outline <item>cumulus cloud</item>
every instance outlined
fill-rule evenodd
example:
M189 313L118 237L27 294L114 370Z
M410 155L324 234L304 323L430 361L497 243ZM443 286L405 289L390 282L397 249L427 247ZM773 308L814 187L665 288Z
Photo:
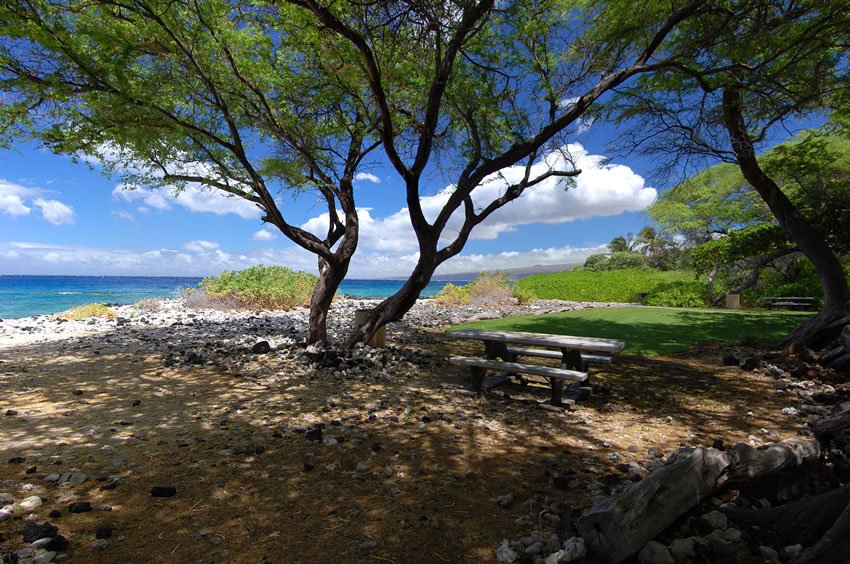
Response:
M380 183L381 181L379 177L373 174L364 172L359 172L354 177L356 181L366 181L374 183Z
M72 208L57 200L47 200L42 198L38 198L33 201L33 204L40 208L43 216L45 220L54 225L73 224L75 221L76 215Z
M184 245L185 249L194 253L204 253L217 250L221 247L219 243L203 240L194 240Z
M496 239L500 234L514 231L520 226L538 223L559 224L586 218L617 215L625 211L641 211L656 199L656 189L645 186L644 180L627 166L608 164L604 156L590 155L580 144L570 144L562 151L553 152L532 167L532 178L550 169L571 170L573 165L583 172L573 179L573 186L568 179L553 176L526 190L523 196L500 209L472 231L471 239ZM361 228L360 249L384 252L410 253L418 249L406 207L383 218L372 217L372 209L364 208L358 210ZM473 203L480 209L505 192L507 186L520 180L525 171L523 166L513 166L487 178L473 191ZM435 219L455 188L450 185L435 195L421 198L424 213L429 220ZM327 232L328 216L326 212L304 223L301 227L317 234ZM463 220L462 209L451 218L444 232L444 237L450 238L457 233Z
M110 213L116 218L125 220L130 221L135 221L135 217L129 212L125 210L118 210L120 211Z
M162 211L171 210L173 205L178 205L192 212L207 212L219 215L234 214L244 219L257 219L261 216L261 212L255 204L234 196L229 196L217 190L211 189L195 184L188 185L182 190L149 189L126 184L120 184L113 189L113 196L128 203L139 202L145 204L137 209L144 214L150 208Z
M264 229L257 230L252 236L252 240L259 241L271 241L277 238L275 234L268 230Z
M0 213L14 217L20 217L29 215L34 207L40 208L43 219L55 225L69 224L74 223L75 214L72 208L58 200L45 198L51 192L38 188L25 187L0 178Z

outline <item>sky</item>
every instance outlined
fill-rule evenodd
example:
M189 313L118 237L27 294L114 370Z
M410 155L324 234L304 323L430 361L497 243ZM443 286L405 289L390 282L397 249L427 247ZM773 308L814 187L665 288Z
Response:
M260 210L251 203L191 185L180 194L170 190L127 189L118 178L105 176L96 162L76 162L68 156L51 154L34 144L20 144L9 150L0 150L0 274L79 275L205 276L258 264L276 265L316 272L316 258L285 238L274 226L262 223ZM448 261L437 272L443 274L579 262L591 254L601 252L613 237L638 230L649 221L641 212L656 198L657 190L648 180L651 164L637 157L608 161L604 141L614 133L597 124L583 129L567 147L582 172L568 190L561 178L551 178L531 189L476 228L462 254ZM361 225L360 243L349 270L349 278L405 278L416 263L416 241L406 213L402 183L392 169L377 163L359 172L355 186ZM328 218L321 203L308 193L295 198L285 193L276 196L287 221L320 233ZM423 208L434 215L451 188L449 179L430 178L423 195ZM476 201L497 193L501 182L491 179L476 190ZM518 169L502 170L505 178L518 175Z

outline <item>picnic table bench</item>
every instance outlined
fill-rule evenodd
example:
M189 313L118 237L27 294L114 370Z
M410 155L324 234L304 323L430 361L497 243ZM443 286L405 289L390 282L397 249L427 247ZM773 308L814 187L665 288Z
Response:
M793 296L787 297L784 296L780 297L764 297L760 300L766 303L769 309L779 308L804 309L814 309L816 298L808 297Z
M549 380L551 388L551 404L557 406L563 406L563 390L566 381L582 384L588 382L587 366L589 362L611 362L610 354L623 350L624 342L616 340L553 334L475 329L465 329L446 333L451 338L483 341L484 349L482 357L450 357L449 362L470 367L473 379L473 389L479 393L502 383L513 377L518 377L522 381L522 374L543 376ZM559 359L560 368L517 361L520 356ZM500 370L504 373L485 380L486 370ZM544 348L524 348L528 346Z

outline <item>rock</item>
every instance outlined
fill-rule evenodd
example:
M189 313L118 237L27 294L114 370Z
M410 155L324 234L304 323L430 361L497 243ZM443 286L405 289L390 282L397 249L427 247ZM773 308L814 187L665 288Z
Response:
M363 462L358 462L355 469L356 472L361 473L367 472L370 468L370 467L367 463Z
M639 564L675 564L673 557L668 549L661 543L654 541L650 541L638 552L637 557Z
M53 483L58 482L60 478L60 474L55 473L51 474L50 474L44 478L44 481L48 483Z
M45 549L56 552L63 552L67 550L69 546L69 542L63 535L57 535L51 539L51 540L45 547Z
M101 504L97 506L97 510L99 511L110 512L113 510L112 506L111 506L107 504Z
M11 519L14 515L15 511L13 506L10 505L0 508L0 523L4 522Z
M101 525L95 529L95 539L107 539L112 537L114 529L111 525Z
M5 493L0 493L0 507L7 505L14 504L14 497L12 494L4 492Z
M743 362L742 368L747 371L751 371L756 369L760 367L761 361L755 358L749 358Z
M42 550L37 552L32 560L33 564L49 564L54 561L55 556L56 558L56 553L51 551Z
M98 539L91 543L91 548L97 550L103 550L107 548L108 546L108 541L105 539Z
M93 510L90 502L86 501L82 501L80 502L76 502L71 504L68 509L68 513L81 513L90 512Z
M27 458L18 456L19 457L14 457L9 459L8 462L11 464L21 464L25 462Z
M38 549L42 548L47 545L50 541L52 541L54 537L46 537L37 540L30 544L31 548Z
M322 442L323 431L321 427L306 431L306 440L313 442Z
M206 360L201 354L195 351L190 351L186 354L185 361L186 364L191 364L195 365L204 364Z
M728 520L725 514L718 511L711 511L711 512L704 514L700 517L700 521L709 529L716 529L725 530L728 526Z
M779 555L777 551L772 548L768 546L762 545L758 547L759 555L763 558L769 561L774 562L779 562Z
M570 479L566 477L562 476L553 476L552 480L554 485L561 490L567 490L569 486Z
M673 541L670 547L671 554L679 561L696 558L696 553L695 549L696 541L695 537L689 537L687 538L680 538Z
M375 541L370 540L362 543L361 542L360 548L364 550L369 551L375 548L377 544Z
M271 351L271 347L269 342L264 340L265 341L260 341L255 344L252 348L252 353L257 354L266 354Z
M141 405L141 400L136 399L138 400L134 400L131 404L132 407L136 407Z
M794 545L790 545L786 546L782 549L782 553L786 558L791 559L799 555L803 550L802 544L796 544Z
M49 517L56 519L61 517L62 515L60 511L55 509L49 513Z
M391 478L394 474L392 467L388 466L384 468L383 475L386 478Z
M76 396L80 396L84 393L83 391L79 389L76 389L72 391L72 394Z
M732 355L725 355L722 360L723 365L728 366L739 366L740 362L738 358Z
M514 562L517 558L517 553L512 550L507 539L504 539L499 547L496 552L496 561L504 563L510 563Z
M26 510L32 510L42 505L42 499L38 496L29 496L23 500L18 504L21 509Z
M162 498L172 497L176 495L177 491L175 487L167 486L155 486L151 488L150 493L153 497L157 497Z
M580 537L572 537L563 543L563 550L567 558L566 561L571 562L579 560L583 558L587 555L587 550L584 539Z
M533 556L539 554L543 551L543 544L540 542L536 542L525 548L525 554Z
M40 525L35 523L34 521L27 521L24 526L22 531L22 535L24 542L31 543L43 538L52 538L56 536L59 528L47 522Z
M513 493L509 493L504 495L498 496L496 499L497 504L501 507L506 508L513 504L515 497Z

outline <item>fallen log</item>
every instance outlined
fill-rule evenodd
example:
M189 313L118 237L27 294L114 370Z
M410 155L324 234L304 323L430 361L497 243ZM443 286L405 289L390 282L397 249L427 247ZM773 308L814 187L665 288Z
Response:
M673 454L667 464L655 470L644 480L629 485L611 497L596 503L579 518L577 526L589 549L596 557L605 562L618 563L639 551L642 547L672 524L678 517L698 504L721 486L745 481L798 465L806 459L818 457L820 453L819 442L814 439L793 438L765 448L756 449L747 445L736 445L726 451L709 448L682 449Z
M804 546L811 546L818 542L833 525L850 503L850 484L817 496L808 497L777 507L766 509L751 509L733 508L721 510L731 522L752 527L758 527L770 535L777 544L788 545L800 544Z
M846 563L850 554L850 505L848 505L833 525L823 536L816 545L805 550L796 558L792 560L790 564L835 564Z
M814 435L819 437L825 435L834 433L850 426L850 407L845 407L842 411L836 414L827 417L814 420L810 423L810 427Z

